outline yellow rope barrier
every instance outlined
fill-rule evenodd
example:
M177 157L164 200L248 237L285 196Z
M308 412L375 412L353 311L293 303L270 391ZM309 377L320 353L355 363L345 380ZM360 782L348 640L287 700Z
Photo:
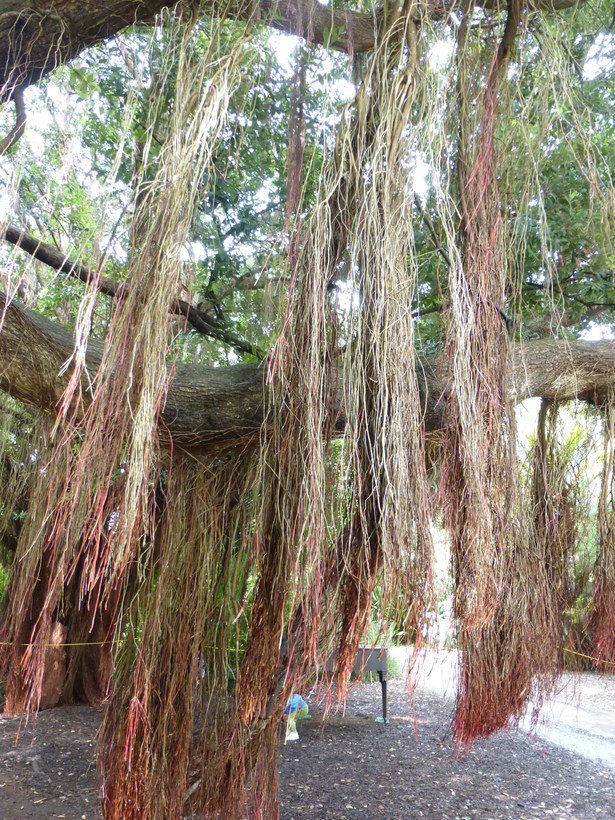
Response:
M52 647L67 647L90 646L99 646L118 643L120 642L116 640L110 641L86 642L64 643L49 643L45 645L47 648ZM19 646L26 647L35 644L11 642L6 642L0 641L0 646Z
M597 664L604 664L609 665L615 667L615 662L604 659L597 658L583 653L581 653L564 647L564 651L574 655L588 659L592 661Z
M82 642L68 643L52 643L46 644L46 647L69 647L92 646L100 646L120 643L118 640L112 640L110 641ZM615 667L615 662L604 659L597 658L593 656L575 651L564 647L565 652L590 660L597 664L603 664ZM27 643L4 642L0 640L0 646L21 646L26 647L32 645ZM206 647L210 649L215 647Z
M45 644L46 648L53 647L68 647L91 646L98 646L121 643L120 640L114 639L116 640L104 641L90 641L70 643L51 643ZM35 644L28 643L8 642L0 641L0 646L18 646L27 647ZM209 645L202 647L204 649L217 649L218 647Z

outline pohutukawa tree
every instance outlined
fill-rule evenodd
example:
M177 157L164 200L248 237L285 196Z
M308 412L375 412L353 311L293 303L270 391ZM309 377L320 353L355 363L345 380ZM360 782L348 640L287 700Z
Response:
M0 17L0 85L7 134L0 143L3 182L3 279L0 380L4 396L3 540L15 552L0 634L7 712L23 712L77 699L105 704L99 754L105 817L178 817L190 811L276 817L279 723L289 695L318 679L321 695L343 697L359 644L370 626L385 629L388 617L423 646L434 611L431 524L439 519L450 534L461 667L453 733L463 743L517 721L531 696L540 703L562 665L567 580L576 529L557 446L557 408L573 398L601 408L605 445L591 629L593 652L604 668L614 668L613 405L615 344L578 339L592 321L613 327L612 38L608 5L555 0L437 3L334 9L315 2L181 3L170 9L146 0L47 4L13 0ZM542 396L530 482L523 482L516 447L515 405L531 396ZM284 49L290 68L276 61L275 49ZM335 658L333 678L320 673Z

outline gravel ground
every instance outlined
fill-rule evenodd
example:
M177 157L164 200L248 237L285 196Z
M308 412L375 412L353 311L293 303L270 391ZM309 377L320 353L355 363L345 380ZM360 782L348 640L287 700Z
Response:
M451 701L425 688L417 694L414 712L409 708L402 681L389 681L389 725L374 721L381 711L380 684L364 684L351 691L345 714L336 714L323 721L316 706L311 703L312 719L299 723L299 739L282 747L280 756L281 820L300 818L343 818L354 819L433 818L564 818L615 817L615 770L604 762L594 761L523 731L498 733L459 756L445 729L451 716ZM42 712L34 723L22 727L17 742L18 718L0 718L0 819L27 820L35 818L98 818L98 793L94 759L95 737L102 711L77 705ZM588 691L586 713L606 730L615 732L613 704L614 678L607 679L608 691L602 677L584 678L579 690Z
M473 748L460 755L445 730L451 715L451 703L432 694L418 693L412 715L402 683L394 681L389 684L390 725L384 726L374 722L380 710L380 684L363 685L351 695L345 715L334 716L324 723L317 718L299 725L300 741L286 744L281 756L281 815L284 820L299 818L439 818L581 818L601 816L615 818L615 771L606 765L591 760L523 731L501 732L491 738L477 742Z

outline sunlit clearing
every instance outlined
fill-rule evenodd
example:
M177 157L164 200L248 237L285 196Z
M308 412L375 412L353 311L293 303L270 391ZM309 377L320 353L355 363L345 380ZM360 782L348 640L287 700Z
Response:
M580 334L582 339L590 341L610 340L615 339L615 334L610 326L593 322Z
M600 74L612 71L613 67L613 59L615 51L615 37L611 34L599 34L595 42L588 51L587 57L583 69L583 79L589 81L597 78Z
M448 66L452 58L454 51L454 42L451 40L440 40L431 47L428 53L428 62L431 69L436 72L443 70Z

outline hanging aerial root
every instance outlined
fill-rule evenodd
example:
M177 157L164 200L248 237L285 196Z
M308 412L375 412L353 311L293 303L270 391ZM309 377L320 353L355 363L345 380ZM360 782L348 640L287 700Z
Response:
M10 714L36 710L40 704L46 663L46 654L54 621L58 615L56 608L60 593L55 592L51 607L47 605L50 599L50 587L54 554L46 549L41 537L53 512L45 502L49 495L53 472L47 467L56 447L50 442L52 421L46 415L36 418L33 438L37 448L37 461L28 459L34 469L28 488L29 495L27 514L19 536L8 593L8 602L3 614L0 653L2 674L7 676L5 711ZM70 468L72 461L70 454L62 453L53 468L61 472Z
M341 695L372 610L374 586L382 578L384 600L427 600L430 583L427 496L411 307L416 281L410 218L406 130L419 85L416 7L411 5L392 21L368 66L351 113L341 120L335 150L324 167L317 203L297 253L282 331L271 358L270 377L274 398L262 454L262 504L255 535L255 550L259 557L259 575L252 602L248 640L236 691L241 724L254 730L276 720L290 692L298 690L314 663L323 670L332 653L337 659ZM345 407L349 426L342 446L332 447L332 420L327 408L332 388L331 370L339 334L348 340ZM348 326L339 329L330 288L342 266L352 274L358 298ZM258 769L250 789L256 796L268 793L259 779L267 773ZM252 805L254 814L265 809Z
M550 615L543 605L543 595L549 593L545 567L538 562L529 539L516 456L516 428L512 395L509 337L505 302L509 283L503 206L498 185L497 124L505 111L506 95L505 65L514 42L522 5L516 0L509 5L507 23L490 68L485 70L470 24L472 7L467 3L458 33L457 56L458 80L459 147L460 249L450 215L445 213L448 245L450 306L447 313L447 347L450 371L442 487L446 523L451 535L461 669L453 731L459 742L469 742L519 719L532 690L534 675L544 669L545 634L550 634Z
M249 459L240 454L223 462L209 463L181 456L170 465L164 510L155 537L155 560L151 563L141 596L145 612L134 611L118 656L111 697L106 706L100 741L100 755L104 787L103 805L106 817L137 818L182 817L193 771L200 771L203 750L199 735L208 739L207 747L226 750L217 775L223 783L227 767L231 769L233 744L228 745L229 707L227 690L235 611L232 603L241 592L234 585L249 570L241 543L237 541L253 474ZM205 794L197 788L191 797L193 807L214 795L223 802L222 790Z
M591 614L588 627L591 638L592 654L597 669L615 673L615 436L615 398L611 392L605 406L604 421L604 453L600 494L598 508L599 551L594 570L594 587L591 605Z
M592 648L591 652L592 660L597 670L615 674L615 580L612 573L609 579L606 572L597 580L592 601L593 611L589 626L592 636Z
M529 656L524 652L524 644L514 641L514 636L508 633L510 618L503 606L501 617L498 613L488 628L460 629L458 641L463 657L452 733L459 743L470 743L479 737L486 736L510 725L511 719L516 722L521 718L527 699L531 693L532 675Z
M531 32L547 69L530 95L527 82L536 82L534 52L506 74L500 73L520 6L510 3L507 27L490 72L483 71L480 50L491 33L472 17L469 3L459 31L457 92L461 117L459 159L459 199L462 210L461 226L456 224L453 206L445 207L447 191L438 205L447 240L446 252L451 268L447 335L451 377L451 395L443 489L453 547L459 639L464 653L455 732L464 741L507 722L506 712L515 720L529 692L535 705L551 691L573 631L565 629L571 601L571 564L580 511L578 490L565 474L564 454L557 449L556 410L543 404L532 462L533 477L526 501L520 498L514 447L515 431L507 381L509 318L521 301L521 288L529 271L522 270L530 241L528 223L537 224L544 275L542 297L554 330L564 318L559 282L565 260L554 242L545 203L549 186L543 184L544 145L561 131L586 183L595 221L591 246L612 206L611 174L592 142L583 100L579 100L568 50L562 47L562 23L553 17ZM608 599L597 563L595 593ZM522 161L507 148L524 144L528 157ZM512 118L504 119L510 95L515 94ZM606 622L607 647L613 632L613 620ZM476 30L483 42L478 46L471 38ZM471 89L487 89L477 100ZM611 246L600 237L598 246Z
M415 649L424 633L431 600L431 542L423 428L415 363L414 330L411 309L418 278L410 212L412 185L407 157L414 138L409 121L412 108L423 104L419 48L419 8L410 4L400 18L391 20L381 48L370 64L358 93L356 116L348 135L338 134L339 163L347 202L348 257L355 287L360 296L345 331L348 341L345 364L347 435L344 452L346 479L352 489L337 591L339 628L338 657L338 681L342 694L366 627L372 616L374 590L379 591L376 631L386 629L389 615L414 611Z
M577 530L578 505L575 492L569 485L566 473L567 464L558 444L558 406L552 402L543 401L539 412L536 437L530 463L530 515L535 553L544 569L536 578L542 581L540 594L544 613L546 655L542 671L545 676L552 676L564 666L564 633L565 611L570 604L568 591L571 585L570 570Z
M158 485L159 457L157 426L171 372L167 359L170 338L169 307L176 297L182 267L181 255L204 174L208 169L245 53L241 39L229 54L219 54L220 40L213 32L209 53L193 59L194 19L186 24L170 11L163 27L165 41L151 94L135 186L134 215L131 230L126 292L115 306L100 367L91 380L92 400L81 421L74 413L79 404L85 358L76 352L71 364L74 369L52 435L55 452L46 465L45 494L35 499L39 509L32 509L32 525L23 530L21 550L30 569L33 561L45 567L37 592L40 612L29 630L21 672L27 691L26 708L36 709L40 692L42 655L62 601L64 587L78 577L77 604L97 609L106 605L114 607L138 565L146 564L155 514L152 488ZM172 106L161 133L159 111L171 101ZM86 323L96 282L84 298ZM18 609L9 618L13 635L21 616Z

